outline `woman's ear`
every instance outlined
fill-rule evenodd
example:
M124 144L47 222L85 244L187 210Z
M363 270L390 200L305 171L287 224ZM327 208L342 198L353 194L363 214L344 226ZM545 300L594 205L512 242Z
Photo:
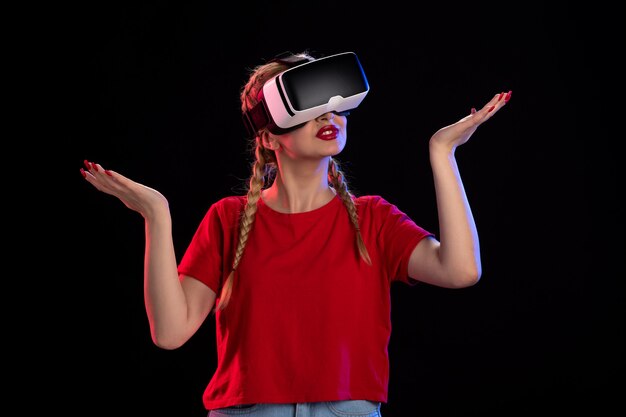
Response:
M280 144L275 136L272 135L268 132L266 131L261 134L261 139L264 147L269 150L275 151L279 149L280 148Z

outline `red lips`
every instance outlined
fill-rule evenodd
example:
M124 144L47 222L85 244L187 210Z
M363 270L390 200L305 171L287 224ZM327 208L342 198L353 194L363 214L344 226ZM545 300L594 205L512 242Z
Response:
M338 128L332 125L328 125L323 127L317 132L316 137L323 140L332 140L336 139L338 134L339 130Z

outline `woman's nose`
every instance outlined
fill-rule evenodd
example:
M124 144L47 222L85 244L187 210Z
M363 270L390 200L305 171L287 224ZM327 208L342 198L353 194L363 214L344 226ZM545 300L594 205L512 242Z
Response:
M318 120L330 120L334 119L335 115L335 113L333 112L327 112L318 117Z

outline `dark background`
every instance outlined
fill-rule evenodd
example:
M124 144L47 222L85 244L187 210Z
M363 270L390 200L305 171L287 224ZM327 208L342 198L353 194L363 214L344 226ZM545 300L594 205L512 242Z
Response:
M252 5L161 2L140 4L91 3L74 8L59 20L64 95L70 98L64 133L72 144L76 203L70 212L80 238L67 261L75 277L68 297L63 360L56 372L75 382L57 398L67 411L131 412L144 416L206 416L200 397L216 366L213 316L186 345L175 351L163 351L152 344L143 303L144 220L114 198L100 193L83 180L78 171L86 158L161 191L170 201L177 255L179 259L210 204L224 196L243 192L251 162L240 117L239 91L251 67L283 51L308 51L318 56L347 51L357 52L372 88L361 107L350 116L348 145L339 157L356 194L381 194L426 228L438 233L434 191L428 159L428 139L436 130L483 106L497 92L513 90L512 100L456 153L480 235L483 264L482 282L472 288L457 290L399 284L392 289L393 331L389 348L391 365L389 402L382 407L382 416L483 416L624 410L624 225L618 198L622 194L616 143L623 138L623 128L611 132L603 115L608 96L614 96L615 58L624 51L608 47L620 29L611 23L616 12L599 8L578 10L566 2L539 6L524 2L495 6L476 3L462 5L389 2L382 4L256 2Z

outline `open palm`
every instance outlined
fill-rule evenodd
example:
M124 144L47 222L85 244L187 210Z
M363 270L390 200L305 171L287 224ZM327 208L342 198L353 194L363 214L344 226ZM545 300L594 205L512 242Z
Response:
M488 120L504 106L510 99L512 92L510 91L507 93L497 93L480 111L476 111L473 107L470 114L464 117L458 121L452 124L439 129L431 138L431 142L437 145L441 145L447 148L452 149L467 142L472 135L481 124Z

